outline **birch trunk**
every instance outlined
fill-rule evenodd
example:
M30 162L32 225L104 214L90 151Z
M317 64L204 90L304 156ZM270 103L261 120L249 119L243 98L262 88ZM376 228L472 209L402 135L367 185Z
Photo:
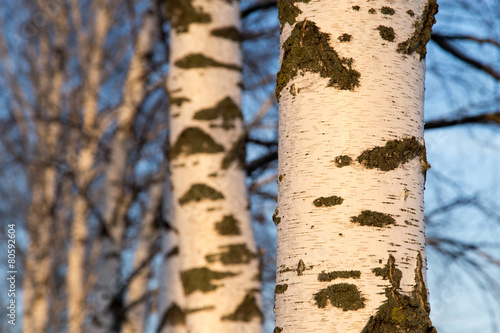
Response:
M172 198L168 218L175 227L172 231L178 241L178 247L173 249L166 261L178 260L179 270L166 277L166 284L180 277L185 305L167 304L167 309L176 309L164 315L162 332L172 332L175 327L172 323L185 323L188 332L260 332L262 317L260 306L260 287L258 264L249 216L244 172L241 157L244 157L242 116L240 109L241 85L241 59L239 41L239 9L237 1L225 0L210 1L198 0L180 2L172 0L166 2L171 26L171 49L168 85L170 96L170 167L172 187ZM173 314L182 320L173 320Z
M278 206L273 219L277 225L278 237L276 301L276 332L436 332L430 321L425 282L426 267L423 200L425 172L428 168L423 138L424 56L437 7L434 0L370 2L311 0L291 1L278 1L282 32L280 38L281 50L277 89L279 101L279 175Z
M98 96L104 51L104 43L110 27L110 21L108 11L103 3L97 3L94 22L94 37L93 52L90 52L88 63L84 63L85 75L85 87L83 111L83 131L81 148L76 160L76 180L79 193L75 201L71 234L72 243L68 255L67 289L68 299L68 328L70 332L75 333L84 332L83 327L87 312L86 297L86 283L89 278L88 274L85 270L86 266L86 253L89 233L87 223L87 219L89 211L88 196L87 190L94 177L93 171L99 136L99 132L96 126L95 121L98 110Z
M118 116L116 133L111 146L111 160L106 173L106 199L104 215L105 229L102 235L101 260L97 270L96 296L97 300L96 309L96 314L91 327L92 332L111 332L120 331L121 320L116 316L123 310L116 308L116 304L112 303L123 283L121 271L121 252L123 248L122 243L126 227L125 220L132 199L131 194L126 192L127 180L127 162L134 138L133 139L132 127L140 104L146 95L147 75L149 71L149 57L152 52L155 34L158 24L155 15L152 10L148 10L144 17L142 28L136 41L134 53L131 60L123 93L123 103L118 112Z
M62 15L54 21L55 29L54 45L50 45L48 32L44 31L40 39L39 69L42 73L37 92L38 97L45 113L35 118L40 119L45 117L47 121L41 120L36 121L38 140L36 163L37 167L30 168L30 176L33 185L32 190L33 195L28 222L28 231L30 238L26 259L25 276L23 285L25 310L23 332L43 333L47 331L49 326L51 298L57 293L50 282L54 259L51 255L52 243L55 237L51 231L56 218L55 213L57 177L56 167L50 162L57 158L59 151L58 140L60 132L60 126L57 120L60 115L62 100L62 87L64 79L64 72L63 47L67 36L65 16ZM52 78L49 82L48 73L52 73ZM54 50L60 50L54 57Z
M147 314L147 301L149 297L149 291L148 284L151 272L151 258L155 251L156 244L160 236L159 229L155 220L160 212L161 203L164 186L164 182L160 182L151 186L149 200L149 205L143 215L141 230L138 239L138 244L135 251L133 275L129 285L125 306L125 316L122 333L142 333L145 329L145 323Z

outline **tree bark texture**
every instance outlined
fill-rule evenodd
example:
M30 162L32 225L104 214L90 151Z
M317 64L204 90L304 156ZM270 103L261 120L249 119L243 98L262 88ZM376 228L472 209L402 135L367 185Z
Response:
M276 91L279 102L279 129L278 206L273 218L278 230L277 275L275 294L276 332L432 332L425 283L426 268L423 199L425 172L428 168L423 137L424 57L437 7L435 0L373 2L305 0L298 1L280 0L278 4L281 27L280 48L280 70L278 74Z
M167 311L163 317L163 332L172 332L175 327L184 325L189 332L260 332L263 315L260 309L260 281L257 255L250 222L244 169L244 150L242 113L240 109L241 87L241 58L239 40L240 19L239 2L230 0L204 1L191 0L180 2L167 0L167 11L171 25L171 40L170 71L167 85L170 98L170 168L172 185L168 220L172 227L170 232L177 242L177 247L168 249L166 268L171 270L165 281L181 279L184 306L177 304L166 304ZM177 261L179 270L175 271L168 261Z

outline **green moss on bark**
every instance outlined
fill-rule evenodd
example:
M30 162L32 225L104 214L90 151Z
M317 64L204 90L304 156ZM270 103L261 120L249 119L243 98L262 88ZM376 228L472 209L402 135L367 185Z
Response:
M380 25L377 28L382 39L392 42L394 41L395 37L395 33L393 28Z
M249 322L256 318L261 322L263 322L263 314L256 302L256 298L251 294L247 294L242 301L235 310L234 312L221 318L223 320L238 321Z
M382 228L390 225L394 225L396 222L394 218L388 214L368 210L364 210L357 216L351 216L351 223L357 223L362 226L369 226Z
M366 150L357 157L357 161L365 167L370 169L375 168L379 169L382 171L387 171L394 170L402 164L406 163L416 157L420 157L422 172L425 172L430 166L426 159L425 146L418 141L414 136L410 138L406 138L402 140L391 140L386 142L385 146Z
M300 2L309 4L310 0L277 0L278 14L278 18L280 22L280 32L286 23L293 25L296 21L297 16L303 12L294 4Z
M217 28L211 31L211 35L217 37L227 39L238 42L240 41L240 35L239 31L236 27L232 26L227 27Z
M338 40L341 42L350 42L352 39L352 35L346 33L342 34L342 35L338 37Z
M394 256L390 255L387 264L381 268L375 268L372 270L375 275L389 281L390 285L385 290L385 294L387 298L384 302L378 309L376 314L370 318L361 333L397 333L401 332L430 333L436 333L437 331L432 325L429 315L430 308L427 299L427 291L424 283L422 271L423 267L421 254L417 254L417 265L415 273L415 285L411 295L402 294L400 288L400 283L402 276L402 272L396 268Z
M221 126L225 129L229 129L234 128L234 121L237 119L242 119L242 113L240 109L236 104L230 97L226 97L218 103L212 108L203 109L195 113L194 119L199 120L205 120L210 121L220 119L222 119L223 124Z
M344 199L338 196L331 196L329 197L320 197L316 199L313 201L313 205L317 207L329 207L342 204L344 200Z
M395 10L393 8L385 6L384 5L381 9L381 13L387 15L393 15L395 14Z
M200 268L196 268L185 271L181 273L181 279L183 286L185 295L188 295L196 291L200 291L206 293L217 289L219 285L215 285L211 280L218 280L237 275L236 273L228 272L223 272L213 271L205 267Z
M235 219L233 215L225 215L222 220L223 221L218 222L215 224L215 228L217 231L219 235L240 235L241 231L239 227L239 220Z
M225 246L220 246L222 252L215 254L210 254L205 257L208 262L211 263L218 261L225 265L230 265L245 264L249 263L252 259L256 258L256 254L249 250L246 244L242 243L243 244L233 244Z
M273 213L272 219L274 223L276 226L281 222L281 218L277 216L279 213L277 206L275 209L274 215Z
M356 310L366 307L364 303L365 299L361 295L361 294L356 285L345 283L339 283L327 287L314 294L314 298L316 302L316 305L320 308L325 308L329 301L335 307L343 309L343 311Z
M398 44L397 51L403 54L411 55L416 51L420 56L420 60L424 59L427 53L426 46L431 37L432 26L436 23L435 15L437 14L438 10L438 5L436 0L429 0L425 6L420 18L414 25L414 31L411 37L405 41Z
M241 71L242 69L241 67L236 65L223 63L216 60L208 57L200 53L194 53L188 55L183 58L176 61L175 66L185 69L202 68L207 68L211 67L220 68L224 68L232 70Z
M211 16L208 14L203 12L202 8L195 8L193 5L193 0L185 0L181 1L177 0L166 0L167 8L166 13L172 28L178 33L184 33L188 31L190 23L207 23L211 22Z
M329 45L330 35L321 32L314 22L308 21L301 21L296 24L287 40L282 44L283 58L281 67L277 75L276 95L278 99L281 92L291 79L298 75L299 71L303 71L317 73L322 77L329 79L328 86L343 90L354 90L354 88L359 86L360 73L352 68L353 61L352 58L341 58L333 48Z
M276 285L274 290L275 294L282 294L288 289L288 285L286 284L278 284Z
M213 138L198 127L188 127L180 134L175 143L171 148L169 154L170 159L173 160L179 156L183 154L188 155L204 153L211 154L219 153L224 151L224 147L221 145L215 142Z
M318 281L323 282L329 282L335 279L340 278L350 278L359 279L361 275L361 272L356 270L353 270L349 271L334 271L328 272L322 271L322 272L318 274Z
M336 157L334 161L335 165L340 168L346 166L350 165L352 162L352 158L346 155L340 155Z
M203 184L193 184L190 188L179 200L179 204L182 205L186 204L190 202L198 202L202 200L215 200L224 199L223 194L211 187L207 185Z

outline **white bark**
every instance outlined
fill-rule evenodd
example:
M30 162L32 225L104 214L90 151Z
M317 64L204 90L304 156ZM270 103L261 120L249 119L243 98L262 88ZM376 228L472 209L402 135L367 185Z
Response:
M188 332L260 332L262 315L260 308L258 265L249 216L244 171L234 158L222 168L224 157L239 154L237 144L243 131L242 121L239 109L241 93L239 88L241 59L239 44L234 33L239 30L239 10L237 1L188 1L198 13L199 22L183 22L182 10L174 0L168 2L172 25L171 40L170 70L168 84L171 105L170 130L170 165L172 188L172 199L168 217L175 229L171 231L178 240L178 254L167 258L166 270L175 268L178 260L180 271L170 271L166 284L181 277L185 307L179 306L184 316ZM172 332L176 326L169 325L172 321L166 316L162 332ZM167 304L165 308L170 309L173 304Z
M297 44L309 45L305 39L312 35L326 40L325 35L311 34L313 24L330 37L328 44L342 58L352 58L352 69L360 73L359 85L341 87L342 81L328 87L331 77L321 77L318 72L298 66L298 74L285 80L290 71L278 76L286 84L280 92L279 141L279 177L278 206L275 218L278 230L277 275L276 304L275 308L277 332L361 332L386 300L386 290L391 286L403 295L411 295L419 280L425 281L425 250L423 202L423 190L425 161L416 156L393 170L383 171L358 162L356 158L366 150L384 146L388 141L414 138L423 145L423 106L425 65L418 53L404 54L397 51L399 44L412 36L415 22L419 20L427 1L385 2L386 10L378 3L341 0L333 2L325 1L295 2L301 12L292 26L284 22L281 38L281 64L290 60L290 53L284 55L283 48L290 36L301 36L293 41ZM395 224L383 226L362 225L351 220L365 210L387 214L395 218ZM391 261L394 257L395 268L402 272L401 285L379 272ZM349 285L351 300L342 299L340 293L328 294L336 288L345 288ZM382 38L383 29L378 26L391 27L395 33L394 42ZM353 161L347 166L338 166L340 156L349 156ZM327 206L325 198L340 196L335 205ZM329 61L344 65L344 75L351 66L330 57ZM312 53L326 52L325 43ZM421 301L426 303L426 292L420 295ZM409 9L416 15L410 16Z

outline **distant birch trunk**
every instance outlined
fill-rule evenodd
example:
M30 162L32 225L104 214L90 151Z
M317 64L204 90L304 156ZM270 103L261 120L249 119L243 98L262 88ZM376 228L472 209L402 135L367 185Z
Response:
M242 115L240 108L241 88L241 58L239 40L239 29L240 25L238 1L225 0L207 1L184 1L168 0L167 11L171 25L171 49L168 85L170 97L170 167L172 188L171 205L167 219L173 227L170 232L177 241L177 247L167 249L164 286L180 278L184 304L166 304L166 311L163 315L161 332L177 332L184 324L188 332L261 332L262 314L260 307L260 282L257 257L250 222L243 164L244 158Z
M116 332L120 331L121 320L117 316L122 309L118 309L112 302L124 283L121 272L121 256L124 234L126 228L125 219L132 200L131 194L126 191L128 167L127 163L134 140L132 128L140 104L146 95L147 75L150 71L149 62L155 38L155 32L158 26L157 17L151 9L144 16L143 24L135 44L135 49L129 67L127 78L124 84L123 97L123 103L118 110L116 134L111 144L111 159L106 172L106 198L104 214L105 229L101 237L101 249L100 262L97 269L96 298L97 302L95 306L97 311L91 327L92 332Z
M423 137L424 58L437 6L435 0L387 2L387 7L374 2L330 1L282 1L278 4L282 31L280 63L276 90L279 101L279 176L278 205L274 219L278 229L276 304L276 332L422 332L435 332L430 320L425 281L426 268L423 199L425 172L428 168Z
M94 14L93 29L92 52L88 52L89 60L83 64L85 75L82 135L82 144L76 160L75 170L76 174L76 181L79 192L74 205L71 237L72 243L68 255L67 289L68 299L68 328L70 333L79 333L84 331L83 326L87 311L86 297L87 283L91 275L86 269L86 254L88 239L88 228L87 221L89 210L87 190L95 175L93 171L99 136L99 132L95 122L98 110L98 98L104 51L104 44L111 24L109 14L105 4L98 2ZM88 50L89 44L80 46Z
M160 212L161 202L163 198L164 182L159 182L151 186L149 198L149 204L143 215L141 228L139 234L137 247L135 253L132 278L129 284L125 305L125 316L122 331L124 333L142 333L145 329L145 324L146 317L151 314L146 312L147 306L147 302L150 298L148 285L151 274L151 258L158 251L155 247L159 247L160 230L157 221Z
M38 114L36 124L38 139L34 166L30 167L30 177L33 185L32 190L32 199L28 221L28 233L30 237L26 259L23 288L25 313L23 320L23 332L44 333L49 329L50 324L49 320L50 316L51 299L55 294L55 290L51 289L51 280L54 259L51 255L54 247L53 240L57 238L51 231L56 218L55 209L56 202L57 172L55 165L50 162L57 158L59 151L58 141L60 133L60 126L57 120L60 115L62 103L62 86L64 78L64 46L67 36L65 15L55 18L55 29L54 45L50 45L50 38L48 29L44 30L40 39L40 52L38 68L42 73L37 92L42 108L43 114ZM53 49L59 49L58 53L54 53ZM50 80L48 72L53 74Z

